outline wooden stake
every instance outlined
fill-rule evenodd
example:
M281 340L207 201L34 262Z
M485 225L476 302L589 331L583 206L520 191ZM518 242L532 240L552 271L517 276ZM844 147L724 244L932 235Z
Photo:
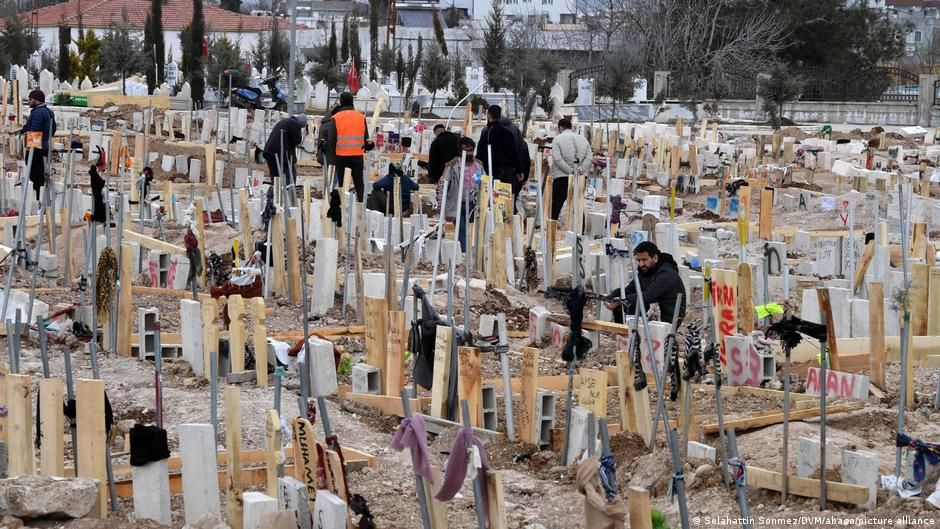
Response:
M432 463L431 468L435 483L431 485L428 480L423 480L425 491L425 496L428 500L428 507L431 529L448 529L447 510L447 503L437 500L435 496L443 483L440 468Z
M830 369L838 371L841 370L841 364L839 358L837 347L837 341L829 292L828 288L819 288L817 292L818 301L820 309L826 316L827 321L825 323L828 329L828 352Z
M626 367L624 375L628 377L620 382L620 387L626 387L627 400L633 404L632 415L635 425L635 431L640 434L646 444L649 443L652 437L653 427L650 409L649 394L649 388L645 388L639 391L634 390L631 374L635 371L632 359L626 351L617 351L618 359ZM618 358L622 354L624 358Z
M78 448L77 476L98 479L98 496L89 516L93 518L107 518L108 508L108 484L105 458L107 437L105 429L105 386L102 380L78 379L75 386L77 438Z
M300 305L302 298L301 286L302 288L301 273L306 273L306 270L301 271L298 247L297 226L300 220L297 216L286 219L286 232L288 244L286 249L287 267L287 272L293 279L290 285L290 299L293 304Z
M295 477L306 485L309 507L311 513L315 512L315 500L316 492L319 487L317 477L319 462L315 432L310 422L305 418L295 418L293 422L293 452Z
M870 371L870 383L885 391L885 375L886 353L884 331L884 301L883 282L873 282L868 284L869 294Z
M471 426L483 428L483 410L480 365L480 349L472 347L458 347L458 401L466 400L469 408Z
M7 394L8 454L8 472L11 477L30 475L34 474L33 433L33 420L31 404L31 379L29 375L10 374L6 376L7 382Z
M216 152L216 146L214 143L206 144L205 151L205 163L206 181L207 185L214 187L216 184L215 164Z
M922 263L911 263L910 268L911 290L910 288L911 306L911 328L914 336L927 336L928 310L929 269L927 265Z
M205 241L206 237L203 198L197 196L195 199L195 206L194 211L195 217L195 224L199 233L198 240L200 255L203 262L199 281L202 288L206 287L206 264ZM207 168L208 172L212 168Z
M496 224L493 233L490 234L488 245L489 249L488 253L490 258L487 261L487 286L490 288L501 289L505 289L508 283L506 268L504 225L501 218L497 218Z
M285 271L286 264L285 245L284 241L285 231L285 220L283 211L278 211L272 217L270 221L272 256L273 263L272 267L273 285L273 292L281 296L288 296L287 281Z
M334 491L347 505L346 517L347 519L346 525L347 529L352 529L352 525L348 505L350 499L347 494L347 489L343 463L338 454L332 450L326 450L327 465L329 472L332 476Z
M42 443L40 449L40 475L65 477L64 460L64 416L62 412L62 405L65 395L65 387L62 379L53 378L39 380L40 408L40 433L42 437Z
M228 479L226 490L226 517L229 524L234 527L242 527L243 505L242 493L243 489L241 478L241 454L242 432L241 418L240 387L229 385L224 388L225 440L227 454L226 467Z
M607 418L607 380L608 376L606 371L581 368L579 372L578 406L585 408L601 418Z
M232 373L241 372L245 370L245 347L247 335L246 326L244 319L245 315L245 306L244 301L241 295L233 295L228 298L228 315L230 320L229 327L229 341L230 345L229 352Z
M648 490L644 488L635 486L630 486L627 491L630 517L630 529L653 529L652 520L650 499L650 495Z
M406 326L406 313L402 311L389 311L388 316L388 335L386 365L386 371L382 374L385 378L385 394L392 396L399 395L404 385L404 371L403 360L408 332Z
M284 459L282 453L282 435L280 419L277 411L272 409L266 412L266 422L265 422L267 441L266 473L267 487L267 494L272 497L278 497L279 486L278 482L279 466L284 465Z
M940 335L940 268L933 267L929 270L928 283L928 299L927 322L927 336L936 336Z
M633 393L627 390L632 384L632 372L628 372L627 368L629 353L626 351L616 351L615 354L618 385L617 389L620 414L620 419L621 431L628 432L637 432L636 417L634 413Z
M266 313L264 299L263 297L256 297L251 300L253 327L253 339L257 385L263 387L268 385L268 358L266 329L265 327Z
M766 241L772 240L773 222L773 199L774 193L772 189L761 189L760 196L759 237Z
M366 363L379 369L382 389L381 394L387 394L385 379L387 375L388 315L387 302L385 298L376 298L365 296L364 301L366 326L365 331Z
M433 381L431 391L431 406L430 413L432 417L448 418L447 401L449 375L451 367L452 328L445 325L438 325L437 328L434 355Z
M743 186L738 189L739 207L744 220L743 227L744 232L743 235L745 244L749 237L751 213L751 187L747 186Z
M239 208L239 225L241 236L241 245L244 252L244 256L246 261L251 258L255 248L250 222L248 208L248 193L247 189L240 189L238 192Z
M737 294L738 318L741 323L741 332L746 335L754 331L755 325L755 313L753 295L753 284L751 266L747 263L740 263L737 270Z
M853 294L858 292L868 268L874 256L874 240L870 240L867 244L856 269L853 281Z
M547 234L546 251L548 255L543 257L548 260L548 277L544 279L548 287L553 286L555 282L555 276L554 272L555 268L556 239L557 235L557 221L549 220L547 223Z
M216 299L209 297L205 297L200 300L201 304L201 308L203 339L204 372L205 378L209 378L210 355L214 355L218 358L219 350L218 307Z
M523 409L517 416L517 430L522 441L528 443L539 443L535 434L536 430L535 426L538 419L536 412L537 384L539 360L539 353L538 349L527 347L522 349L523 356L521 378L521 400Z
M915 259L925 259L928 240L926 223L913 223L913 230L911 250L910 256Z
M118 298L118 315L116 352L122 356L131 356L131 346L130 342L133 313L132 278L132 249L129 243L122 243L121 261L119 265L119 277L122 286Z
M550 175L545 180L545 186L543 192L543 217L541 225L543 228L548 226L551 219L552 203L552 190L554 177Z
M503 482L503 470L491 470L487 472L487 493L490 529L508 529Z

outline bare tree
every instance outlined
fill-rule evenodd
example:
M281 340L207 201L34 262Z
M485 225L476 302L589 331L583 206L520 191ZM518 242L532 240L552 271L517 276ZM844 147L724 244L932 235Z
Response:
M581 28L580 34L587 38L589 57L592 63L596 40L600 45L600 51L604 52L605 58L617 44L623 40L625 27L624 20L627 0L569 0L569 7L576 16Z
M686 101L696 101L705 98L721 98L743 86L755 87L756 75L770 66L785 44L786 25L780 16L760 3L746 4L736 0L624 0L624 12L628 25L627 30L640 38L639 46L644 52L644 63L649 71L663 70L672 72L670 80L678 97Z
M924 42L916 47L911 61L920 67L921 73L932 74L937 74L940 70L940 30L935 30L924 34Z

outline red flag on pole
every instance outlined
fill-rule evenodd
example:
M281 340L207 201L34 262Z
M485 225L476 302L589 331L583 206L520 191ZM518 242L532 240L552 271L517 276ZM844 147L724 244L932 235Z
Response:
M208 59L209 55L209 44L207 39L204 35L203 39L202 48L202 52L203 58Z
M347 76L346 82L348 87L353 94L357 93L360 87L360 84L356 68L356 64L354 58L353 60Z

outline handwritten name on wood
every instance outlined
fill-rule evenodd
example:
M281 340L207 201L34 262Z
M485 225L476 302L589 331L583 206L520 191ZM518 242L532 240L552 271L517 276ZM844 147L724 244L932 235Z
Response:
M600 417L607 417L607 371L587 369L581 369L579 373L580 383L578 393L578 405L593 412Z
M295 465L298 473L298 477L306 486L310 512L315 512L315 498L318 487L317 474L318 458L316 448L316 440L312 425L307 419L300 418L293 420L293 434Z
M830 370L826 372L826 394L830 397L837 397L852 398L867 402L870 380L869 376ZM821 369L812 366L807 373L806 394L815 395L820 395Z
M723 366L727 365L727 352L725 344L725 337L737 333L737 275L735 271L716 269L712 271L711 298L716 323L717 339L720 346L720 358Z
M518 427L521 439L525 442L534 442L534 428L536 405L536 389L538 373L538 360L539 362L538 350L533 348L524 348L522 351L523 355L521 377L521 399L524 407L518 418Z

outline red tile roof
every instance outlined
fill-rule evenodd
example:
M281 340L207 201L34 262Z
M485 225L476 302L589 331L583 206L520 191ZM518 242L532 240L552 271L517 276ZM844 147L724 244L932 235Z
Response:
M31 23L37 23L39 27L54 27L65 24L77 28L80 14L83 28L105 28L123 23L123 13L126 12L129 24L133 27L142 29L150 8L150 0L69 0L67 2L26 12L22 16ZM208 31L247 32L270 31L273 27L272 17L258 17L236 13L215 6L203 5L203 11ZM163 7L163 30L180 31L192 21L193 0L165 0ZM289 21L283 20L278 22L281 28L289 28Z

